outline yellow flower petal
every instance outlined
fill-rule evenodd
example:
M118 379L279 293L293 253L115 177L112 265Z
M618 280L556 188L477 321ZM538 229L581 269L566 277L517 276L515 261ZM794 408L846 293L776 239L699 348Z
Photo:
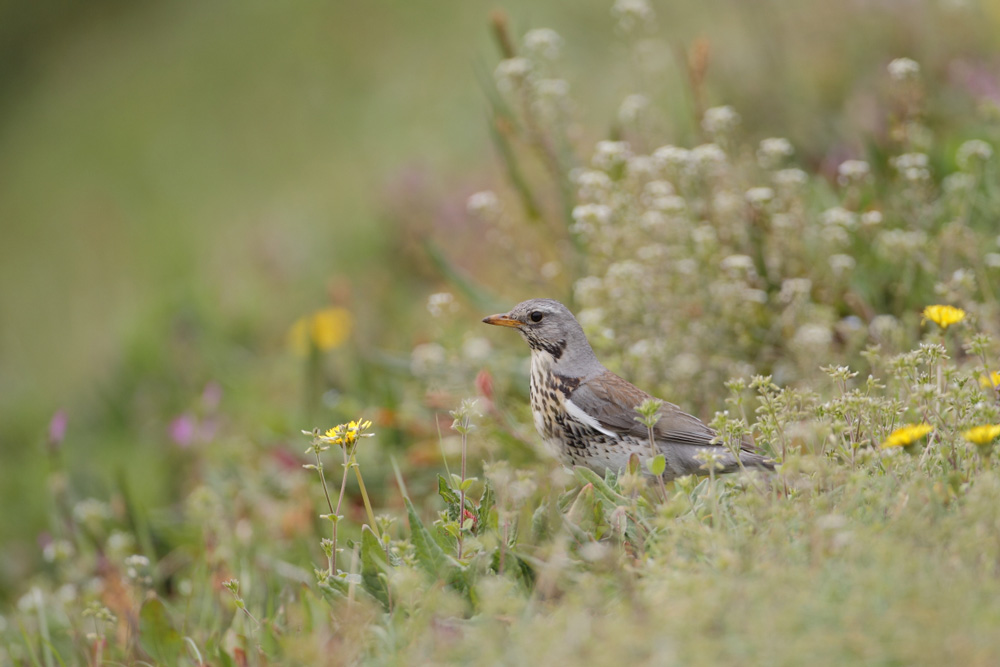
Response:
M989 424L975 427L964 432L963 437L967 440L979 446L984 446L988 445L1000 436L1000 424L992 425Z
M1000 371L994 371L988 375L981 375L979 378L980 385L984 388L995 388L1000 387Z
M298 319L291 327L288 334L289 345L295 353L301 356L306 356L309 352L312 345L321 351L327 351L340 346L347 340L351 332L353 324L353 318L350 312L346 309L338 307L331 307L317 311L309 316Z
M895 430L891 433L882 445L882 448L904 447L910 445L924 437L932 431L934 427L928 424L925 423L921 424L909 424Z
M966 313L964 310L948 305L932 305L926 307L923 312L923 316L925 320L931 320L944 329L953 324L957 324L965 319Z

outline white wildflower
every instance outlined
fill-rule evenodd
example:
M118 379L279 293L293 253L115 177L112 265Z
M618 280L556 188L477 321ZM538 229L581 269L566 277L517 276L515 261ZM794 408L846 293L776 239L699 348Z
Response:
M652 232L663 229L666 225L666 218L663 213L657 210L650 210L645 212L639 217L639 226L646 231Z
M594 167L606 171L610 171L625 164L631 155L628 143L621 141L609 141L605 140L597 143L591 162Z
M829 257L828 262L833 272L838 275L845 274L853 270L856 265L856 261L852 256L845 254L834 254Z
M755 271L754 263L751 257L741 254L735 254L726 257L720 261L720 267L728 274L734 277L744 274L752 275Z
M658 170L655 161L650 156L638 155L630 158L626 163L626 172L632 178L641 180L655 178Z
M466 204L466 210L470 215L483 220L494 220L499 214L501 209L499 199L495 193L487 190L475 193L468 198Z
M528 31L525 35L523 40L525 51L531 56L539 60L552 61L557 60L560 54L563 42L562 38L556 31L546 28L540 28Z
M445 314L457 311L458 305L453 294L446 292L440 292L429 295L427 303L427 310L433 317L438 318Z
M692 159L691 151L683 148L671 145L666 145L655 150L653 154L654 159L663 167L669 168L680 171L684 171L692 166Z
M578 196L581 200L589 202L601 202L605 200L613 185L612 181L606 172L596 170L581 170L578 174L575 180L578 188Z
M859 184L865 181L869 178L871 171L870 165L866 161L853 159L842 162L838 168L838 183L842 186L854 185Z
M693 161L702 168L718 166L726 162L726 154L719 146L713 143L698 146L691 150L691 156Z
M920 182L929 180L930 176L929 165L929 158L925 153L914 153L903 154L895 157L890 160L891 164L904 179L911 182Z
M842 246L847 245L850 241L850 236L845 228L836 224L824 226L820 235L826 243L832 246Z
M618 110L618 119L620 123L627 126L634 125L639 121L650 105L650 101L646 96L639 94L629 94L622 102Z
M942 182L942 188L944 192L950 195L961 195L970 192L975 188L976 182L976 178L972 173L959 172L955 172L944 178Z
M669 258L669 249L664 245L660 243L650 243L640 246L636 251L636 256L642 261L649 265L658 267Z
M748 203L757 208L762 207L774 199L775 193L770 187L755 187L748 190L747 191L745 196Z
M616 0L611 11L613 17L617 20L619 28L625 33L630 34L640 29L649 29L655 22L655 14L651 5L647 0Z
M891 78L896 81L904 81L914 79L919 76L920 71L920 67L918 63L910 58L903 57L892 60L888 65L887 69Z
M718 238L716 231L710 224L702 224L691 230L691 238L693 242L702 252L716 243Z
M789 168L775 171L772 177L775 185L780 188L786 190L793 190L802 186L808 182L808 175L803 170L795 168Z
M792 230L798 227L798 218L792 215L783 213L772 214L771 225L777 230Z
M784 138L767 138L760 142L757 152L757 160L761 168L769 170L777 167L787 158L794 154L794 149L790 141Z
M804 297L808 297L812 288L812 281L806 278L789 278L782 281L781 289L778 296L779 302L787 304Z
M66 540L53 540L46 545L43 549L43 557L45 561L50 563L68 560L73 556L74 552L73 544Z
M78 522L92 526L103 522L111 517L111 510L108 504L93 498L89 498L77 502L73 509L73 513L74 517Z
M826 226L837 225L847 229L852 229L857 226L857 215L853 212L838 206L828 209L821 214L821 219Z
M602 204L584 204L575 207L572 212L572 217L574 221L573 232L584 234L591 234L601 227L605 226L611 221L612 213L610 207Z
M883 230L876 238L876 247L886 259L895 259L911 255L924 248L927 242L927 234L920 230L909 231L900 229Z
M687 257L689 258L683 258L676 261L674 266L677 274L687 276L691 276L696 275L699 269L699 264L695 259Z
M982 163L986 162L992 157L993 151L992 146L988 143L982 140L974 139L962 143L956 153L956 161L959 167L964 170L970 170Z
M862 225L868 227L873 227L881 224L883 220L883 216L881 212L877 210L870 210L861 214L860 219Z
M21 612L26 614L35 612L44 606L44 596L40 588L36 587L32 587L29 591L20 597L17 603L17 607Z
M702 121L702 128L711 135L716 136L729 134L740 124L740 115L730 106L719 106L705 110Z
M535 93L532 100L532 109L546 122L555 122L570 111L569 83L562 79L539 79L534 86Z
M502 60L497 66L494 73L495 80L499 89L505 93L510 93L521 88L530 75L532 68L531 63L528 59L521 57L516 57Z

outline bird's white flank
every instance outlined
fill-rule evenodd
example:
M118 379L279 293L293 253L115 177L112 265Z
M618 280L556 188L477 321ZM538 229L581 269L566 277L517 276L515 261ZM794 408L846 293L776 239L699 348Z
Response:
M602 427L598 421L569 399L564 402L567 413L576 420L610 437L617 438L619 435Z

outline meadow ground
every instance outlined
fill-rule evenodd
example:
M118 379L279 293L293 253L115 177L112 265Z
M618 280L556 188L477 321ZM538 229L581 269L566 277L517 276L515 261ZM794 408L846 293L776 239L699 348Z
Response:
M714 0L687 7L620 0L613 3L508 3L503 13L478 3L452 3L429 12L410 3L211 6L189 3L3 10L4 85L0 89L0 367L0 665L158 664L606 664L997 664L1000 656L1000 184L1000 3L754 3ZM527 348L478 320L532 295L559 298L577 313L602 362L636 384L710 421L727 447L748 434L779 463L776 474L686 477L660 489L643 481L644 460L604 478L544 457L527 406Z

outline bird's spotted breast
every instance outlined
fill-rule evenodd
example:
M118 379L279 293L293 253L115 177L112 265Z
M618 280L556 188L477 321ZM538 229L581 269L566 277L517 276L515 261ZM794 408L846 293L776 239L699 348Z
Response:
M615 469L623 467L631 451L631 447L614 434L597 428L574 416L573 411L567 408L569 397L581 384L581 378L561 376L552 369L554 359L544 352L535 351L532 356L530 383L530 402L536 429L553 452L567 465L583 465L600 471L609 467Z

